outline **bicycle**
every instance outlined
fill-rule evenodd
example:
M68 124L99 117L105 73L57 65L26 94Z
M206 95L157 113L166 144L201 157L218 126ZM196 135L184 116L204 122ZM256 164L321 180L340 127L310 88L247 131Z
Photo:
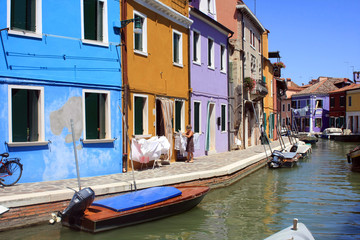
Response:
M20 158L7 158L9 157L9 153L5 152L5 153L0 154L1 158L0 163L0 184L4 186L11 186L17 183L20 179L22 175L23 167L23 166L20 162Z

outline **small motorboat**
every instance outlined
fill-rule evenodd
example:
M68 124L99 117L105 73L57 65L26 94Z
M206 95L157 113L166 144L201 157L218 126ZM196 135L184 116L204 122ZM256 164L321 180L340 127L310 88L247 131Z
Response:
M341 135L343 134L343 132L341 128L337 128L331 127L333 128L327 128L322 132L321 137L322 138L328 139L332 139L332 136Z
M267 162L269 168L280 168L284 167L286 168L290 168L296 165L298 161L301 156L297 151L293 152L283 152L276 150L272 151L271 160Z
M264 239L265 240L292 240L316 240L306 226L302 223L298 223L298 219L295 218L293 221L293 225L288 227Z
M93 202L95 195L94 191L90 188L85 188L75 193L68 207L62 212L57 214L61 219L62 224L71 228L95 233L112 229L141 223L166 217L184 212L198 205L209 190L209 187L183 186L185 187L154 187L136 191L112 197L101 199Z
M355 172L360 172L360 145L359 145L353 149L347 154L347 158L348 162L352 164L351 166L351 170Z
M300 136L298 137L300 141L302 141L306 143L312 144L316 144L314 143L318 142L318 140L316 136L309 134L310 135Z

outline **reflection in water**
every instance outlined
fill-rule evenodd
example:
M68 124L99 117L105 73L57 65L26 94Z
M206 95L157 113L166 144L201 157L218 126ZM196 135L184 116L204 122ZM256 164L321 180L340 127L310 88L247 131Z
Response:
M197 207L186 213L144 224L110 231L98 234L92 234L71 230L60 225L46 225L0 233L0 239L32 239L36 240L49 239L50 235L52 240L68 239L92 240L105 239L162 239L191 240L214 239L262 239L292 224L292 219L296 217L310 229L316 239L359 239L360 227L360 173L351 172L345 154L356 146L351 143L342 143L326 140L319 140L309 158L300 161L297 167L290 169L273 169L263 168L230 186L211 191Z

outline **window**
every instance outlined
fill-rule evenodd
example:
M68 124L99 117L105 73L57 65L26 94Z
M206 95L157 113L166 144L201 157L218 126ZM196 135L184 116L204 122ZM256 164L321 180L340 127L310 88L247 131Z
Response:
M224 73L226 72L227 64L226 66L227 58L226 49L225 45L220 44L222 45L220 45L220 49L221 53L220 51L221 56L220 63L220 71Z
M322 119L320 118L316 118L315 121L315 127L320 128L322 127Z
M286 117L286 125L290 125L290 117Z
M346 105L346 101L345 96L340 96L340 107L345 107Z
M183 61L182 56L182 33L179 32L175 30L173 30L173 63L178 66L182 66Z
M310 125L310 118L305 118L305 127L309 127Z
M284 113L285 109L285 104L283 104L282 106L282 110Z
M200 33L196 31L193 31L193 61L199 64L201 64L201 48Z
M318 108L322 108L323 106L323 100L316 100L316 106L315 104L316 108L315 106L316 110Z
M291 104L291 108L296 109L297 109L297 101L292 101Z
M42 26L41 22L42 14L42 0L10 0L10 7L8 15L9 16L8 23L9 21L9 26L11 30L16 30L40 33L42 32Z
M335 99L336 98L332 97L330 99L330 107L335 107Z
M10 104L9 108L11 112L9 126L10 124L9 133L9 142L35 142L44 141L44 122L43 118L44 114L43 98L43 88L34 87L10 86L9 89L9 97L11 97Z
M201 103L196 101L194 101L194 131L196 133L200 133L200 128L201 130L200 126L201 118Z
M221 107L221 131L224 132L226 131L226 105L222 104Z
M250 44L254 49L255 47L255 38L256 40L254 32L250 29Z
M208 67L214 69L214 43L213 39L209 38L208 39Z
M306 106L310 107L310 100L306 100Z
M292 110L291 109L289 102L288 105L288 111Z
M175 131L184 131L185 127L184 126L185 121L184 110L184 102L180 100L175 100Z
M348 106L352 106L352 99L350 95L348 98Z
M107 0L83 0L83 39L87 40L103 42L107 42L107 9L106 4Z
M147 18L145 15L138 12L134 10L134 14L133 17L135 20L133 24L134 30L133 28L134 47L134 51L138 53L147 53Z
M144 135L148 133L148 101L147 96L141 95L134 95L134 134L137 135Z
M110 93L107 91L92 91L84 90L83 93L84 100L85 118L84 116L85 122L85 133L84 140L97 139L111 139L110 114Z

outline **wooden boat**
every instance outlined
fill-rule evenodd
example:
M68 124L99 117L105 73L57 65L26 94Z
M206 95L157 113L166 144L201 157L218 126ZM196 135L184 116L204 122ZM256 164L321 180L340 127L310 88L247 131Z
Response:
M209 187L154 187L146 189L128 193L121 195L104 199L97 201L86 207L82 214L79 214L79 211L75 211L75 214L68 214L65 212L62 217L62 224L69 227L94 233L121 227L137 224L162 218L177 214L189 210L199 204L209 190Z
M347 154L347 158L348 162L352 164L351 166L351 170L355 172L360 172L360 145L356 147Z
M289 168L294 167L297 163L299 159L301 156L302 155L297 152L281 152L277 150L272 151L271 160L267 162L269 168L283 168L281 167Z
M316 240L306 226L302 223L298 223L298 219L294 219L293 224L293 225L278 232L264 239L265 240L277 240L284 239L303 240Z

